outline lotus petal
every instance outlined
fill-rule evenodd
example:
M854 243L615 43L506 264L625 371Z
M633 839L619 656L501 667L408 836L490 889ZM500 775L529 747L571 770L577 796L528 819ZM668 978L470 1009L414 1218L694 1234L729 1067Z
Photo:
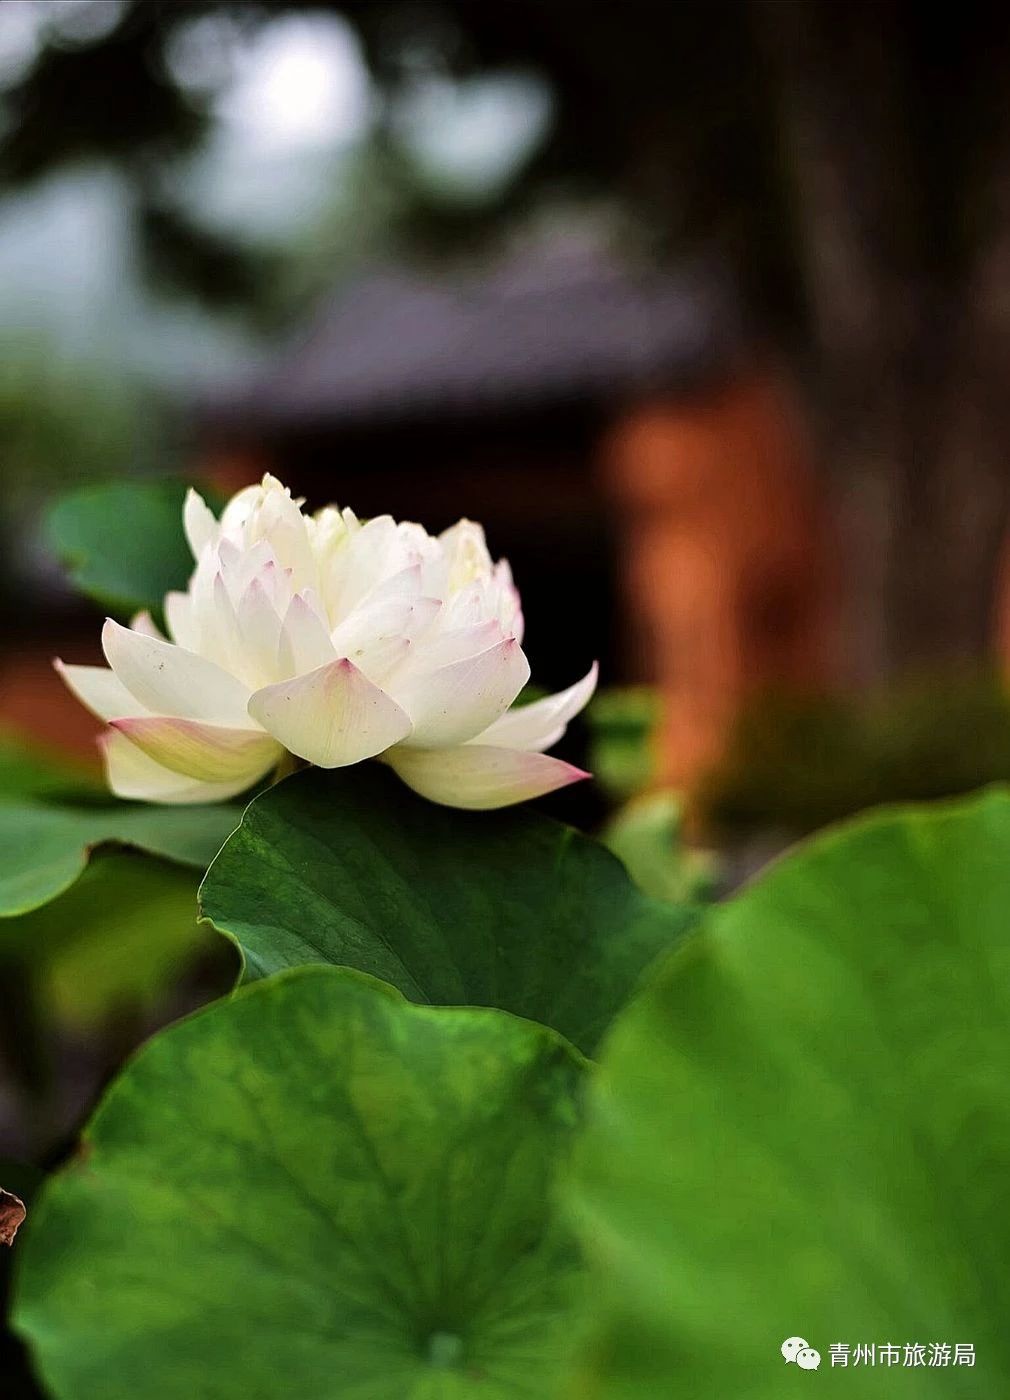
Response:
M290 752L324 768L340 767L373 757L410 734L411 720L400 706L347 659L339 659L301 676L258 690L249 701L249 714Z
M226 728L186 719L158 716L113 719L112 728L123 735L160 765L175 772L200 781L216 783L231 783L241 781L248 787L277 765L283 755L283 748L266 733L260 730Z
M540 752L549 748L563 736L569 721L583 709L595 691L598 677L598 665L594 663L587 675L567 689L529 704L511 709L476 738L475 742Z
M440 668L431 673L409 676L394 686L396 698L411 717L414 729L408 742L413 746L431 748L453 747L475 737L505 712L529 678L529 664L518 642L508 639L479 654Z
M247 711L248 689L238 680L213 662L185 649L127 629L108 619L103 630L102 640L107 660L119 679L141 705L150 712L209 721L240 728L252 728Z
M113 793L122 798L169 804L209 804L224 801L244 791L248 784L245 780L228 783L205 783L190 779L162 767L122 735L109 729L100 740L104 758L107 782Z
M140 713L149 713L126 688L113 671L104 667L85 665L67 665L57 658L53 664L65 683L72 692L91 713L104 721Z
M500 808L533 798L586 778L591 775L563 761L538 753L480 745L466 745L445 750L423 750L399 746L383 757L405 783L425 798L441 805L480 810Z

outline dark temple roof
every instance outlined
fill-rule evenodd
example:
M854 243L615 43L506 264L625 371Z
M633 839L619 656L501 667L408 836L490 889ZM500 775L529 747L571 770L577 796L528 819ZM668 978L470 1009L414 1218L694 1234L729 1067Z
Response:
M371 423L491 414L543 408L559 402L623 400L630 392L674 386L724 367L740 340L728 301L709 278L695 271L676 273L627 265L596 248L556 246L516 255L489 271L451 276L395 269L375 272L345 286L307 332L250 373L246 380L216 394L207 406L211 425L229 428L365 427Z

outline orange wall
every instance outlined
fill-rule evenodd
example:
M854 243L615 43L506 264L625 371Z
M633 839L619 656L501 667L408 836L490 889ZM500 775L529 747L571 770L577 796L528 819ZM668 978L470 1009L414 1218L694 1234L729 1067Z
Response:
M828 591L829 548L804 420L786 382L773 374L755 373L691 400L654 401L628 412L603 443L599 467L606 491L620 520L629 673L662 688L666 713L661 749L664 781L688 787L722 751L729 727L747 695L773 683L816 688L829 679L832 629Z

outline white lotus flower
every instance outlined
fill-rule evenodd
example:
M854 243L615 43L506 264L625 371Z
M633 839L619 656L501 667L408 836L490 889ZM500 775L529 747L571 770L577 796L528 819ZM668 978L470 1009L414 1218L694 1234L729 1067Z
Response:
M351 511L329 507L309 517L281 484L270 476L232 497L218 522L197 492L188 493L183 524L197 564L187 590L166 595L167 639L143 613L128 628L107 620L102 644L110 668L56 664L69 687L91 711L110 724L102 740L109 784L118 796L165 803L215 802L240 793L276 769L287 753L327 769L379 756L412 788L438 804L491 809L535 797L589 775L545 753L594 693L597 667L568 690L517 709L509 709L531 672L521 647L523 618L507 561L492 563L480 525L464 520L434 538L420 526L383 516L361 523Z

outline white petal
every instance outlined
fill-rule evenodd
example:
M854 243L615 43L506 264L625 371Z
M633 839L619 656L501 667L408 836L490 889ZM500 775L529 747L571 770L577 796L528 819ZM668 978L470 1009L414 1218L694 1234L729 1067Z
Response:
M204 500L194 489L190 488L185 499L183 515L184 530L194 558L198 560L205 546L216 541L218 534L218 522Z
M339 576L334 579L328 598L335 619L343 619L380 585L401 573L416 561L410 558L409 551L401 538L392 517L385 515L372 518L350 537L339 558Z
M247 549L241 549L231 541L223 539L217 551L218 566L232 600L237 603L254 578L269 572L281 572L270 543L262 539Z
M247 526L261 507L267 486L267 480L260 483L251 485L242 489L230 498L223 509L220 521L220 532L224 538L240 541L244 539ZM271 476L270 484L280 486Z
M443 625L446 629L454 629L472 627L487 621L493 615L497 623L497 597L493 601L494 605L492 608L486 579L477 579L458 592L451 594L444 600Z
M324 507L306 520L307 528L314 553L319 560L327 564L346 546L350 534L359 527L357 519L351 511L342 511L333 505Z
M527 705L511 709L477 737L474 742L535 751L542 751L550 747L562 737L569 721L585 707L595 690L598 677L598 664L594 663L587 675L568 689Z
M218 664L234 675L245 681L242 671L242 648L235 608L222 574L218 573L215 578L213 589L213 627L211 631L205 630L203 639L206 651L216 658Z
M199 644L199 631L194 619L192 601L189 592L171 591L165 597L164 608L167 625L172 640L178 645L195 651Z
M235 678L210 661L180 647L130 631L109 619L103 629L102 640L106 658L120 680L140 704L151 712L210 721L239 728L251 728L246 707L249 691Z
M111 726L160 765L189 778L212 783L231 783L241 781L248 787L277 765L283 755L282 747L265 732L221 727L192 720L158 716L115 719Z
M483 527L478 523L462 519L438 536L449 564L448 585L450 592L455 593L464 588L474 580L489 577L492 567L492 562L488 551Z
M422 568L420 564L412 564L394 573L371 589L361 601L361 606L368 606L396 599L415 598L421 595Z
M281 620L269 596L270 574L266 578L258 577L253 580L240 599L236 614L244 667L244 678L257 688L275 681L279 675L278 656L281 632Z
M58 659L53 662L55 668L68 687L88 710L102 720L149 713L126 688L110 669L97 666L67 665Z
M440 608L439 600L400 597L365 603L351 612L331 633L331 639L339 655L350 655L355 648L392 636L412 636L433 620Z
M240 539L226 531L245 551L259 541L266 541L281 567L291 570L294 587L300 589L311 586L316 582L317 570L305 517L300 512L301 500L292 498L287 490L271 477L265 477L259 501L242 529Z
M405 660L410 651L411 640L430 626L441 606L438 600L417 597L366 603L352 612L330 635L336 657L350 659L369 679L381 685L394 667Z
M149 610L144 610L135 614L130 622L130 629L161 640L165 640L164 635L154 622Z
M291 752L325 769L345 766L379 754L408 735L411 727L407 714L381 689L370 682L350 661L341 658L310 673L257 691L249 701L249 714Z
M282 616L289 605L294 592L288 571L281 569L276 560L270 559L255 576L278 615ZM250 584L255 580L250 580Z
M529 664L518 643L510 638L478 654L442 667L429 674L410 673L393 685L396 699L411 717L413 732L408 742L412 745L427 748L452 747L478 735L506 710L529 678Z
M446 631L435 630L423 639L423 644L418 648L412 669L425 673L429 673L455 662L480 655L506 639L499 624L492 619L473 626L456 628Z
M422 750L398 746L383 758L411 788L426 798L442 805L479 810L500 808L539 796L592 775L562 761L543 754L479 745L468 745L446 750Z
M239 659L238 632L232 596L224 578L220 558L222 548L206 552L194 573L189 592L194 639L189 648L202 656L212 659L231 674L239 675L239 669L236 663Z
M341 646L333 648L339 658L350 660L370 681L383 687L388 676L395 671L411 654L411 642L406 637L388 636L374 639L352 649Z
M331 642L326 624L311 594L295 594L285 615L280 636L278 656L278 673L287 676L298 676L317 669L336 659L338 655Z
M122 735L110 729L100 739L105 763L106 779L112 792L119 797L166 804L189 804L221 802L242 792L247 785L244 781L229 783L205 783L194 781L164 768L155 762Z
M501 559L494 567L493 574L494 584L498 591L497 616L503 627L510 635L514 635L521 643L523 639L524 625L520 595L514 583L510 563L505 559Z

